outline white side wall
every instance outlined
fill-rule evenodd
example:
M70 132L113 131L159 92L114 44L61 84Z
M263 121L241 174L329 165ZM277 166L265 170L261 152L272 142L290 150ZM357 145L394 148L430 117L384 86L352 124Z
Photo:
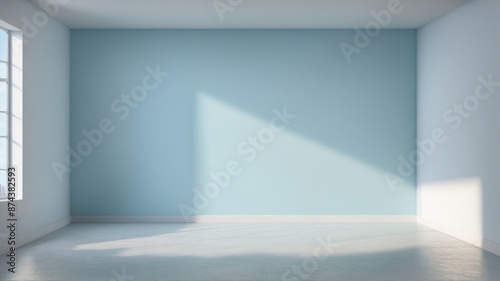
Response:
M444 143L436 145L434 153L418 168L418 213L422 222L491 251L500 254L500 206L498 202L500 198L500 84L486 85L485 80L500 81L500 0L474 0L418 30L417 53L418 138L422 140L430 137L432 130L442 128L448 137Z
M29 30L29 37L23 46L24 52L24 79L23 83L24 99L24 199L17 202L18 227L17 232L18 242L25 243L69 222L69 178L60 183L51 169L51 163L55 160L64 159L65 146L69 144L69 30L50 16L25 0L0 1L0 19L19 29L24 29L26 21L37 23L32 19L35 15L39 16L38 20L44 20L43 15L47 16L48 22L39 21L38 31ZM5 202L0 202L0 236L5 236L7 230L6 225L7 206ZM7 244L4 238L0 237L0 252L5 251Z

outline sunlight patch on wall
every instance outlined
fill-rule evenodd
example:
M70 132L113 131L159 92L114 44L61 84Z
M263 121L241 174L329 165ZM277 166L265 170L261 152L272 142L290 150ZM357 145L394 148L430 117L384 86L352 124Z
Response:
M412 202L413 191L410 184L401 184L396 191L390 190L382 170L299 132L293 129L294 123L301 118L297 108L281 104L268 107L268 118L255 115L231 105L207 93L198 92L196 100L195 149L195 172L196 192L203 194L206 189L207 202L199 214L222 214L242 215L251 214L282 215L305 214L386 214L404 210L407 201ZM234 176L225 168L229 163L236 164L239 172ZM214 184L218 184L218 190L213 192Z
M481 179L477 178L465 178L460 179L427 183L419 185L419 199L418 204L420 217L425 220L433 226L442 231L479 246L482 244L483 230L483 189Z

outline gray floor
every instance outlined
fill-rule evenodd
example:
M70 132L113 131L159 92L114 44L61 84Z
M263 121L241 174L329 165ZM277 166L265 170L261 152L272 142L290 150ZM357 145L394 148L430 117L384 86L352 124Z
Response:
M65 280L143 281L150 280L277 280L374 281L475 280L500 281L500 257L494 255L463 242L423 226L411 223L380 224L360 223L333 224L329 223L288 223L274 224L254 223L200 223L196 224L72 224L18 249L17 274L8 273L5 254L0 259L0 280Z

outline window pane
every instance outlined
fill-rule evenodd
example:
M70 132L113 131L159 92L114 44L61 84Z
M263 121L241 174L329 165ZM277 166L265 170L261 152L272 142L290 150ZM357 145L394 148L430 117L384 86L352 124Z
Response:
M7 161L7 139L5 138L0 138L0 169L6 169L8 164Z
M0 113L0 136L7 136L7 114L5 113Z
M7 83L5 82L0 82L0 111L7 111Z
M7 184L6 179L7 181L6 175L6 171L0 171L0 198L7 198Z
M0 78L5 78L3 79L7 78L7 64L2 62L0 62Z
M7 33L2 30L0 30L0 60L5 61L7 61Z

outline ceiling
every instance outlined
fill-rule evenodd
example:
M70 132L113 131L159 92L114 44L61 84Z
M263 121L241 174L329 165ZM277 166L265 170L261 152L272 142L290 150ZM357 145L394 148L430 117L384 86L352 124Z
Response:
M208 28L212 29L263 28L324 28L351 29L357 26L363 28L366 24L374 19L371 11L377 12L383 10L388 10L388 4L399 0L30 0L35 4L46 9L47 13L53 16L71 28L102 29L191 29ZM469 0L400 0L400 6L401 12L392 14L390 22L385 28L418 28L461 5ZM214 6L219 6L219 14ZM52 3L61 3L56 6Z

